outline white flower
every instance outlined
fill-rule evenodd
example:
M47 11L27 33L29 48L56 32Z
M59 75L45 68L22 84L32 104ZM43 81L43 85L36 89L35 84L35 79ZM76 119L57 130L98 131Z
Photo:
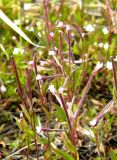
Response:
M41 80L42 78L42 76L38 74L36 77L36 80Z
M70 26L68 24L66 27L66 31L69 31L70 30Z
M48 89L51 91L49 92L53 92L51 93L55 94L56 90L55 91L54 85L50 85Z
M3 93L7 91L6 87L3 85L1 85L0 89L0 93L1 92Z
M28 63L33 69L34 65L34 61L29 61Z
M94 31L94 27L90 24L89 24L85 26L85 30L89 32L93 32Z
M12 36L12 39L15 40L17 39L16 36Z
M109 44L108 43L104 43L102 42L97 45L101 48L103 47L106 51L109 47Z
M39 37L42 37L41 33L39 32L37 33Z
M29 3L24 3L24 10L27 10L31 9L31 4Z
M36 131L39 135L41 133L42 129L42 127L40 126L36 126Z
M104 42L103 44L102 42L97 45L101 48L104 46Z
M61 87L59 89L59 93L63 93L64 89L65 88Z
M105 43L103 47L106 51L109 47L109 44L107 43Z
M29 30L30 32L34 32L34 28L32 27L30 27Z
M64 27L63 21L62 23L60 20L57 26L57 27L62 28Z
M13 51L13 54L20 54L18 53L23 54L24 52L24 50L19 48L17 48L15 47Z
M54 38L54 33L52 32L49 33L50 38Z
M109 70L112 70L112 64L109 60L106 64L106 68Z
M23 117L23 113L21 111L20 116L21 119Z
M102 68L103 67L103 63L102 62L98 62L95 68L95 70L98 70Z
M51 50L53 51L49 51L49 55L53 55L54 56L55 55L55 51Z
M97 122L96 118L95 120L94 118L91 122L90 120L90 125L93 126L95 126Z
M105 35L108 34L109 31L108 31L107 27L104 27L102 30L102 31Z

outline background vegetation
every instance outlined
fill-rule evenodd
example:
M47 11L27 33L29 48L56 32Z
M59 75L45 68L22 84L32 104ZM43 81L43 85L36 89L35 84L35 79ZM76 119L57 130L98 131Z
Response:
M60 160L64 159L69 160L75 159L86 160L100 160L104 159L113 160L117 159L117 133L116 128L117 124L116 113L116 109L107 109L108 113L104 114L102 108L112 100L116 101L116 82L113 76L114 70L112 63L116 68L117 54L117 4L116 0L68 0L31 0L0 0L0 77L0 159L31 159ZM98 116L100 122L92 127L92 120L101 112L102 116ZM90 89L86 90L87 82L90 77L94 80L90 82ZM100 71L94 67L98 64L103 64ZM79 104L84 97L83 104ZM13 22L11 25L7 18ZM8 17L4 19L4 13ZM16 24L19 28L14 29ZM111 56L115 57L111 61ZM14 68L16 63L17 70ZM78 113L75 119L75 113ZM34 46L34 44L39 46L41 47ZM20 83L17 82L19 78Z

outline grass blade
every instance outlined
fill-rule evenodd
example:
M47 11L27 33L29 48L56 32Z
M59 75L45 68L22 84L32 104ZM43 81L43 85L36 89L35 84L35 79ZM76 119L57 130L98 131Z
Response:
M8 18L2 10L0 10L0 19L1 19L8 25L16 32L23 38L28 42L34 46L37 47L43 48L45 47L34 44L22 30L14 23Z

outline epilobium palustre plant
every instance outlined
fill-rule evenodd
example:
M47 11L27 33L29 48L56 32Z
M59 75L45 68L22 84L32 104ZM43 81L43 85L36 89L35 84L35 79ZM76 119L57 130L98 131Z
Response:
M53 23L54 19L50 20L49 9L49 0L44 0L42 1L44 16L42 16L45 26L43 27L42 36L41 33L37 33L43 40L39 39L39 43L45 46L34 50L30 47L33 57L30 56L31 61L28 62L25 67L24 78L25 83L22 86L21 77L22 73L19 71L19 67L15 56L20 53L21 49L16 47L11 58L12 68L16 77L17 85L16 91L20 98L21 102L19 110L20 110L19 117L16 114L14 117L20 130L19 134L24 142L22 145L23 147L15 152L15 148L12 154L5 159L12 158L16 154L23 151L27 160L29 159L46 160L84 160L91 156L95 159L93 156L97 155L98 159L105 160L106 158L106 154L104 146L105 140L108 135L106 129L111 130L110 124L112 123L112 118L107 119L109 116L107 112L109 112L116 106L117 90L116 65L114 57L112 57L110 61L105 62L100 56L98 61L96 55L93 61L92 55L95 49L104 51L105 54L111 47L109 42L100 42L103 40L98 37L100 43L92 42L94 32L98 28L92 22L84 23L84 27L79 25L75 25L65 20L62 16L60 22L57 17L56 24ZM104 103L104 108L101 102L99 104L102 108L91 106L93 99L89 97L88 92L92 92L96 87L100 88L101 83L99 83L103 77L102 73L103 71L107 73L112 70L114 80L114 89L113 96L109 101ZM108 33L115 32L110 30L115 27L113 25L108 27L103 26L101 30L102 34L104 34L106 40ZM85 47L84 40L86 37L85 43L87 43L87 38L88 36L91 40L93 47ZM65 1L61 1L58 9L56 6L54 11L59 12L65 4L66 5ZM2 94L7 91L6 85L2 83L0 85L0 90ZM26 53L24 49L21 53L22 54ZM34 32L34 28L29 30ZM103 127L105 123L108 127ZM87 151L91 155L87 156ZM94 98L97 99L96 93ZM107 38L111 41L110 37ZM87 104L87 101L91 103ZM69 15L67 15L69 20ZM110 10L108 10L109 14Z
M37 159L39 159L39 150L41 149L42 151L49 152L49 155L42 155L46 158L51 158L55 156L55 155L60 157L64 159L79 159L78 148L78 136L80 124L80 118L81 110L83 113L83 105L85 100L91 84L94 78L103 66L103 63L99 62L97 64L94 68L91 74L87 83L82 92L81 96L79 100L77 98L77 92L78 88L74 88L73 76L75 71L73 68L82 69L78 66L76 66L72 60L73 55L69 54L66 56L61 51L61 54L57 54L56 51L49 51L50 58L43 65L44 66L48 65L50 69L53 70L50 75L43 75L39 72L37 63L36 59L36 55L34 55L34 59L28 63L29 67L26 70L25 80L26 79L25 89L23 90L20 82L18 73L14 58L12 56L11 59L12 65L15 73L18 86L17 91L21 99L22 103L21 107L22 109L23 115L20 120L20 121L16 118L18 124L20 128L24 133L26 137L26 141L28 146L27 151L27 159L30 154L30 144L34 142L35 150ZM33 79L31 75L34 71L35 77L36 89L38 106L45 114L45 124L42 124L41 119L41 114L36 114L34 105L35 97L33 97L33 93L31 84ZM94 138L93 132L84 129L81 133ZM98 116L94 125L97 123L97 119L101 119L103 116ZM61 149L59 149L57 143L61 143ZM67 57L70 61L65 61ZM69 106L72 102L72 108ZM61 57L64 62L60 61ZM67 70L67 66L71 71ZM40 68L42 64L40 62ZM81 76L80 74L76 76ZM41 148L39 147L41 143ZM92 125L92 122L89 123ZM53 125L51 124L53 121ZM62 53L62 57L61 56Z

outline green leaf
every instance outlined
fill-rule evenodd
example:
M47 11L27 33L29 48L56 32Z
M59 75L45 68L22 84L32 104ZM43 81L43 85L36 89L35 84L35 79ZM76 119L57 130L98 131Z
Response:
M61 107L57 105L56 106L57 111L56 111L52 113L54 117L58 118L60 122L66 122L67 121L65 113Z
M72 143L69 139L66 133L64 133L66 132L62 133L62 140L63 140L66 147L70 152L74 153L75 149Z
M31 118L26 108L22 105L21 106L22 110L26 117L29 121L30 122L31 122Z
M54 144L55 143L51 143L51 147L54 153L61 156L63 158L65 159L63 160L74 160L74 158L69 154L64 151L61 150L57 148Z
M8 18L2 10L0 10L0 19L1 19L8 25L16 32L23 38L28 42L36 47L44 48L44 47L34 44L24 32L14 23Z
M72 153L74 153L76 150L74 146L70 140L65 132L64 132L60 135L62 135L62 139L64 142L66 148ZM79 156L77 151L77 160L79 160Z
M111 160L116 160L117 158L117 149L113 150L112 149L109 153Z
M77 68L73 73L74 87L75 92L77 90L79 85L80 85L81 80L82 66L81 64L80 67Z

